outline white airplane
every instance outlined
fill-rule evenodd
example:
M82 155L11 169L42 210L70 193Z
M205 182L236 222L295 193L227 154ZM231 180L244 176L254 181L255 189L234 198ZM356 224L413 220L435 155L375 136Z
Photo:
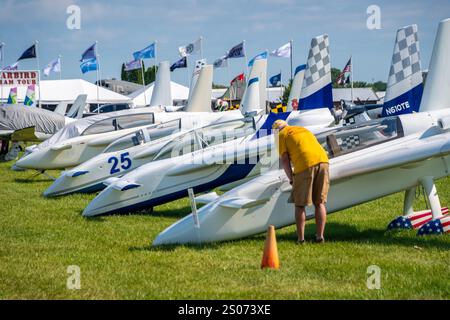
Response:
M394 220L389 226L393 228L419 228L419 234L450 232L450 218L447 208L442 208L433 180L450 175L450 94L448 88L450 84L450 66L447 62L450 51L450 18L440 22L435 42L426 86L421 105L422 112L395 116L376 120L363 124L332 130L319 135L318 139L330 154L330 174L331 186L327 206L329 214L334 212L405 190L404 211L405 215ZM197 211L194 203L192 214L177 222L165 230L153 241L153 245L196 243L237 239L257 234L265 231L270 224L278 228L295 224L293 204L288 203L291 187L283 170L276 169L268 172L218 197L208 196L215 199ZM423 185L432 212L414 212L413 205L417 185ZM314 208L307 207L307 218L314 217Z
M212 66L208 65L203 67L199 78L197 82L186 112L153 112L151 108L143 108L127 110L97 115L80 120L65 127L48 140L38 146L29 154L18 160L16 165L21 168L41 170L71 168L80 164L99 154L111 143L122 137L135 132L151 125L146 131L151 130L150 139L162 137L158 124L164 126L165 122L183 118L179 123L182 127L178 130L187 130L220 120L224 121L244 117L239 110L233 112L219 113L207 112L210 108L210 101L212 82ZM169 67L167 62L161 62L160 67L161 72ZM174 132L166 130L164 135L169 135ZM170 127L173 123L166 125Z
M44 193L46 197L65 195L76 192L93 192L102 190L106 187L104 183L107 179L121 176L147 163L167 158L177 150L182 154L188 153L254 133L256 129L253 117L249 117L226 121L219 119L206 126L180 131L181 125L185 118L174 120L152 127L145 128L122 138L111 144L100 154L68 171L63 172ZM228 112L223 112L225 118ZM222 139L215 138L222 135Z
M14 105L5 105L0 107L0 139L4 140L23 141L44 141L66 125L82 117L82 113L87 99L87 95L79 95L73 104L66 117L64 108L68 106L65 102L61 102L53 112L33 106L27 106L22 104Z
M207 126L195 128L188 132L178 129L185 127L175 120L166 124L162 124L157 127L171 128L174 134L158 139L145 140L144 129L122 138L109 146L99 155L65 172L44 192L44 196L57 196L77 192L92 192L101 190L106 187L103 182L109 178L122 176L127 173L144 164L164 158L171 155L171 151L174 145L182 151L178 155L189 153L193 151L222 143L255 133L264 122L266 116L258 115L254 117L248 115L260 111L260 93L266 90L259 85L259 77L265 78L267 64L267 60L255 61L251 73L252 79L249 83L244 95L241 108L247 116L237 120L229 117L230 112L222 112L223 117L218 119ZM311 124L328 125L332 119L325 111L326 117L320 117L320 113L315 114L311 111L304 116L309 119ZM182 150L183 145L190 145L194 142L193 147ZM193 82L197 82L195 75L199 73L194 71ZM221 138L208 139L207 137L217 137ZM151 127L150 130L162 130ZM118 164L126 161L125 165ZM124 156L127 160L121 160ZM236 128L236 132L231 131ZM253 123L251 128L248 126ZM201 59L198 63L202 63Z
M276 114L272 113L259 118L258 130L256 134L210 147L191 153L145 164L120 178L112 178L107 181L108 187L99 194L88 206L82 214L88 216L121 212L128 212L138 208L147 208L186 196L188 188L193 188L197 192L202 192L220 186L239 183L256 175L260 172L262 165L259 159L272 149L274 141L271 129L273 122L278 119L283 119L294 125L301 125L317 131L327 127L335 121L328 108L332 107L331 86L331 71L328 47L328 35L313 38L307 67L305 73L311 79L303 82L300 105L307 110ZM245 110L253 110L262 103L258 95L260 86L259 79L251 74L247 89L241 104ZM221 156L225 154L243 165L226 163L222 164L217 163L216 154ZM311 52L315 52L319 48L320 60L313 58ZM261 63L266 60L257 60L254 64ZM321 66L322 71L317 70L317 65ZM312 109L315 105L319 109ZM255 161L249 163L250 158Z

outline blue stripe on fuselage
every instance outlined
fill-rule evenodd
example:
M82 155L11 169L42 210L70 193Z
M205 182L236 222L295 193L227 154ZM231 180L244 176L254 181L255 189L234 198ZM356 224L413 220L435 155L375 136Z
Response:
M276 113L270 112L267 118L262 126L258 130L252 138L251 140L254 140L262 137L271 135L272 133L272 127L273 123L277 120L286 120L289 116L291 112Z
M249 159L246 159L246 164L230 164L223 174L214 180L204 184L193 187L194 193L199 193L211 190L217 187L243 179L247 177L256 165L257 164L248 164ZM144 209L160 205L188 196L188 191L185 189L153 199L148 200L129 206L107 212L101 215L127 213Z

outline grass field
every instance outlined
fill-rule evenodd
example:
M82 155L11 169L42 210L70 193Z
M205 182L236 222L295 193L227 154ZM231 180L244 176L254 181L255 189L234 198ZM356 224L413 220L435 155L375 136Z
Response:
M244 240L203 246L175 246L164 248L151 248L150 243L163 229L190 212L188 201L184 199L156 208L152 215L109 216L96 219L84 219L80 213L94 195L77 195L54 199L45 199L40 195L51 182L42 176L30 181L31 172L13 172L8 169L12 163L0 163L0 299L243 299L450 299L450 236L417 237L415 231L385 232L387 224L401 212L403 195L398 194L331 215L327 227L327 243L320 245L309 243L304 246L296 246L293 226L277 231L278 248L281 264L281 270L260 270L264 234ZM81 290L69 290L66 286L68 265L78 265L81 271ZM381 290L367 289L367 268L370 264L381 267ZM450 205L449 178L437 182L443 205ZM307 236L312 239L315 226L310 221L307 226Z

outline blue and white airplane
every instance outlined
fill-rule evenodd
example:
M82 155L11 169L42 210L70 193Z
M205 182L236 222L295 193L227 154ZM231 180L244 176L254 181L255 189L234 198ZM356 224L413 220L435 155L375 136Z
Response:
M312 39L299 104L301 110L283 113L265 115L256 119L258 130L256 134L213 146L191 153L145 164L120 178L114 178L107 181L108 187L99 194L88 206L83 212L83 216L93 216L112 213L125 212L156 206L186 196L188 188L193 188L197 192L202 192L221 186L232 184L238 184L260 173L270 159L274 143L271 127L274 121L278 119L286 120L292 125L304 126L316 132L329 127L334 121L330 111L333 106L331 88L331 67L329 53L329 43L327 34ZM242 102L242 107L249 110L256 106L260 105L258 96L260 84L259 78L251 74L246 94ZM255 64L263 60L256 60Z
M393 116L369 121L363 124L333 129L316 136L330 155L330 192L327 205L328 214L398 192L405 191L404 206L404 216L399 217L389 224L389 228L419 228L418 235L450 233L450 218L447 208L442 208L433 180L448 176L450 171L450 66L447 59L450 55L450 18L440 22L435 42L427 81L422 98L420 112ZM191 203L194 212L165 229L153 242L153 245L200 243L238 239L265 232L270 224L280 228L295 224L294 205L288 201L292 188L283 170L279 170L279 164L275 164L271 170L239 186L220 196L210 195L208 204L197 210L195 203ZM424 212L415 212L413 208L416 192L416 188L421 185L432 210ZM311 220L314 216L314 206L306 208L306 217ZM348 137L359 142L349 146L343 143ZM328 143L339 139L341 143Z

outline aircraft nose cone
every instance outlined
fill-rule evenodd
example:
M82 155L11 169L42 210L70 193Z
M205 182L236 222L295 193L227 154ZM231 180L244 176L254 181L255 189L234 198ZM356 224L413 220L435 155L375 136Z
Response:
M64 174L59 177L44 191L43 195L46 197L51 197L58 196L64 189L61 187L65 185L65 181L67 178Z
M172 225L158 235L152 243L153 246L168 245L173 244L196 243L200 243L200 230L195 227L192 215L190 215Z
M33 169L35 168L36 160L37 157L32 153L29 154L25 156L16 161L16 166L19 167L29 169Z

